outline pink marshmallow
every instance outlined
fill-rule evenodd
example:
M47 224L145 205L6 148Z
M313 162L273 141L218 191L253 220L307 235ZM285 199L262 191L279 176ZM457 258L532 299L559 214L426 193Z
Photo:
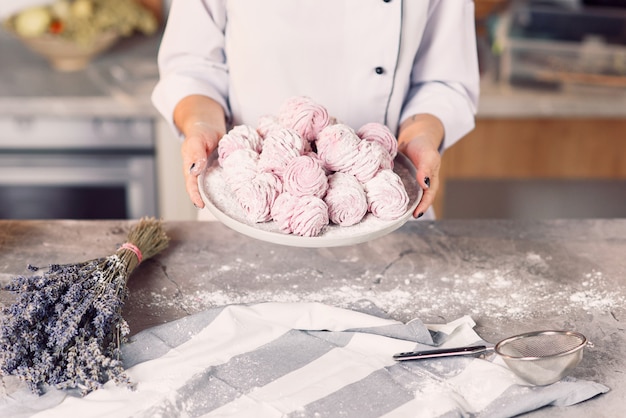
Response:
M388 170L381 170L370 180L364 184L364 187L368 201L369 211L375 216L383 220L394 220L399 218L407 212L409 202L409 198L401 179L394 171Z
M354 176L346 173L337 172L329 176L329 186L326 194L324 200L328 207L329 220L334 223L341 226L350 226L359 223L367 213L368 207L366 195L362 185Z

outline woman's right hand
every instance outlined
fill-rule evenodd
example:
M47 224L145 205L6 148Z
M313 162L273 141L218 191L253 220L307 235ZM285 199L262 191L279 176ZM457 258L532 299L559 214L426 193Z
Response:
M223 134L217 131L209 125L202 122L197 122L189 131L186 135L181 147L181 152L183 163L183 171L185 179L185 186L190 199L197 208L204 208L204 203L200 194L197 177L206 170L209 156L217 147L218 142Z
M174 121L185 137L181 149L186 190L195 207L204 208L204 203L200 194L197 177L206 170L209 156L216 150L219 141L225 133L225 122L224 111L218 103L208 97L195 95L186 97L180 101L174 112Z

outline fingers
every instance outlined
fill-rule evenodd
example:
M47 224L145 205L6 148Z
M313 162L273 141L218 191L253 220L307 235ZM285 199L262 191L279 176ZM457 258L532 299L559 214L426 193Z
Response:
M439 186L438 177L436 176L419 176L418 181L424 192L422 198L413 213L414 218L420 218L426 211L434 202L437 191Z
M418 205L412 214L416 218L421 217L434 202L436 194L439 188L439 170L441 162L441 157L437 149L427 146L419 143L419 139L409 144L409 146L404 150L417 169L416 180L423 191L423 195Z
M198 180L198 175L189 173L185 177L185 182L186 190L193 204L198 208L202 208L205 206L201 195L199 191Z
M181 148L181 152L183 163L183 172L185 180L185 184L186 190L192 202L197 208L204 208L204 203L200 194L198 184L198 176L204 172L207 166L208 161L208 157L212 151L210 143L199 136L186 137Z

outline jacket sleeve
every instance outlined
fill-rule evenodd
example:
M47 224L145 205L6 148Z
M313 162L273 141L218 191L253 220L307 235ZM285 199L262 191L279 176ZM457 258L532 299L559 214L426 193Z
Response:
M228 119L230 115L227 96L228 86L228 73L224 48L226 20L225 0L187 0L183 1L173 1L171 7L158 54L159 79L152 93L152 102L161 115L176 129L173 122L173 111L179 101L188 95L204 95L216 100L223 108Z
M400 123L415 114L426 113L432 114L441 120L445 128L444 140L440 148L441 153L473 129L475 125L474 118L477 110L479 91L479 76L473 1L469 0L432 0L425 32L414 61L411 78L411 86L400 117Z

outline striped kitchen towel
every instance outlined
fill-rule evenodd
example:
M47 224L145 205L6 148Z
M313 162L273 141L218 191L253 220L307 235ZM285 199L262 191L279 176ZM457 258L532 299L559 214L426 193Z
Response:
M419 319L406 323L355 310L338 308L318 303L260 303L251 305L232 305L216 308L140 332L123 349L128 376L138 385L134 392L110 383L82 398L66 391L52 390L39 397L27 394L22 390L6 395L0 405L0 416L23 417L231 417L431 417L456 416L509 417L549 405L572 405L608 391L607 387L597 383L569 378L548 386L534 387L517 378L504 364L492 358L457 357L395 363L393 353L422 349L471 345L481 342L471 318L465 317L444 325L424 325Z

